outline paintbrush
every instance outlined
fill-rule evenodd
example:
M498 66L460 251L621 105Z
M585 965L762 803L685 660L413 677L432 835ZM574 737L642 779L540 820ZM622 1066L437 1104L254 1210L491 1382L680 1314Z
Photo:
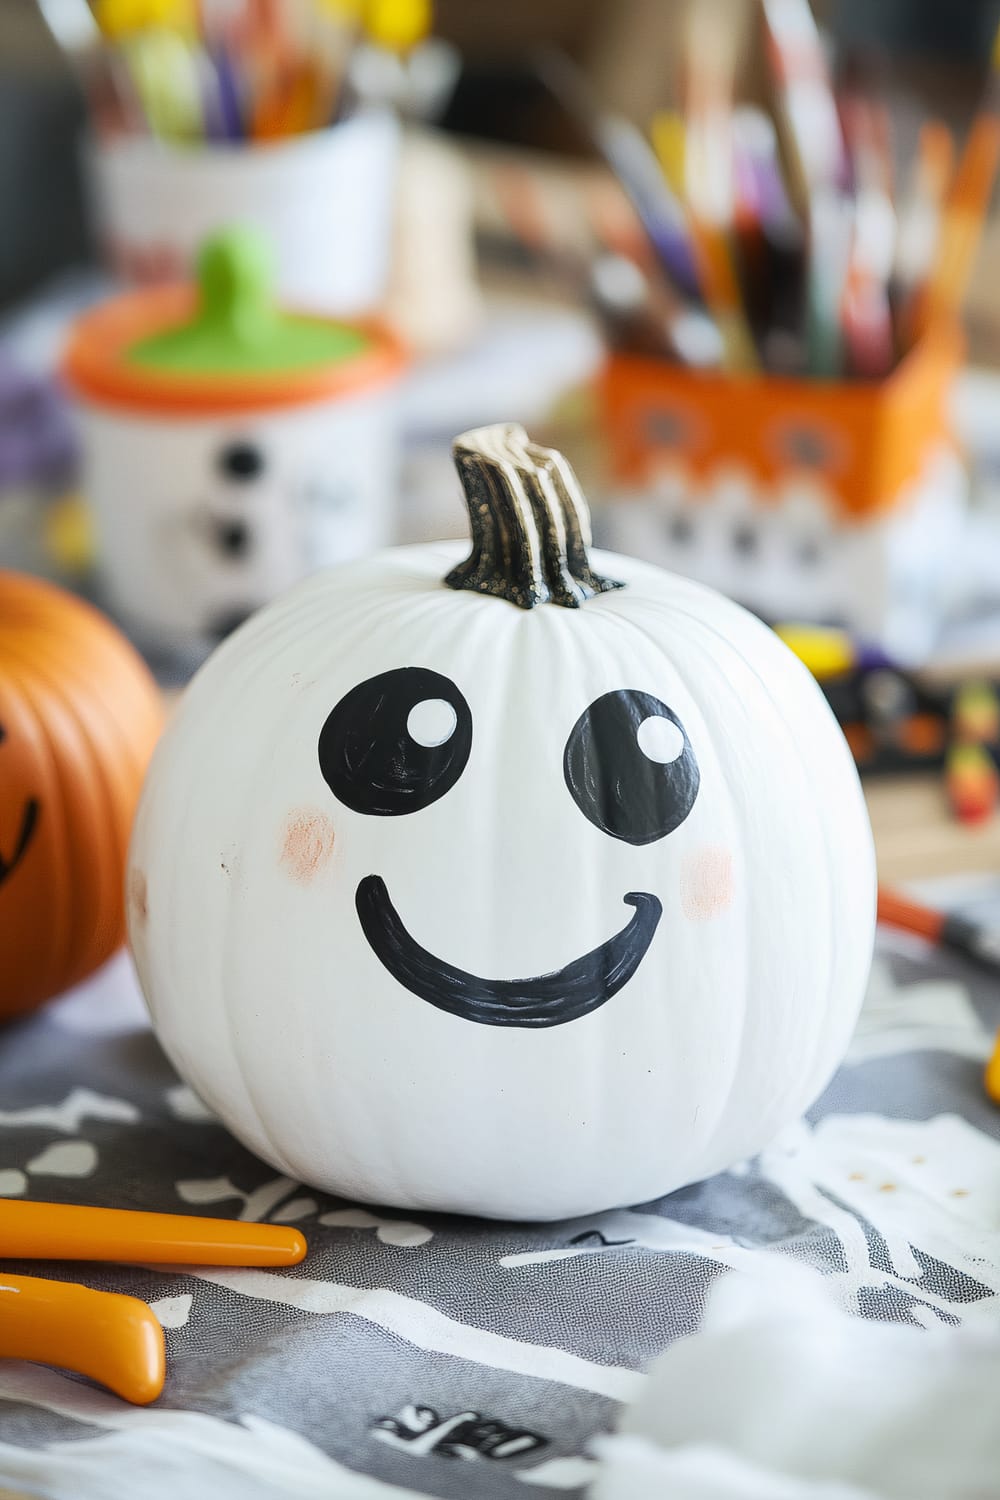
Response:
M989 78L983 99L955 171L953 186L947 198L937 255L926 287L917 297L914 319L915 332L919 334L936 323L956 316L965 294L980 241L983 225L1000 161L1000 32L998 28L991 56Z
M889 289L896 244L897 226L894 206L888 113L871 59L855 55L844 62L838 87L838 103L854 193L854 221L841 316L849 372L855 376L877 379L887 374L894 361L894 334Z
M840 317L851 244L853 211L845 186L846 163L843 138L818 30L807 0L762 0L766 47L774 83L774 109L793 199L808 227L809 249L806 284L808 361L811 374L833 377L841 372L842 358Z
M686 53L684 174L689 223L703 297L721 333L727 370L743 373L759 370L760 363L746 311L740 268L735 253L736 188L732 142L732 106L737 35L733 28L731 9L716 0L703 0L689 11Z
M949 914L930 908L903 896L889 887L878 885L877 916L880 923L921 937L936 946L952 950L1000 974L1000 931L956 914Z
M50 32L70 63L79 81L95 131L104 140L122 134L146 133L147 122L139 99L124 61L111 50L104 47L99 26L86 0L38 0L39 9Z
M938 246L945 201L953 178L955 148L953 134L944 123L932 119L921 126L911 181L898 214L898 234L893 279L893 295L901 310L900 317L904 337L912 331L909 326L912 317L914 296L929 278Z
M665 280L684 298L697 297L699 281L683 208L666 183L655 154L639 130L626 119L602 109L593 98L586 78L568 56L557 49L543 48L534 53L533 64L540 79L567 114L581 128L620 183L652 245Z

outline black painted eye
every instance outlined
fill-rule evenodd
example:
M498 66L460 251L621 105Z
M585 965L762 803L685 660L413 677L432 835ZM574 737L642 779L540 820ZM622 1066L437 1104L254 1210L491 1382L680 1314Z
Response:
M329 715L318 738L320 771L335 797L356 812L378 816L398 816L423 809L445 795L459 779L469 758L472 738L472 717L465 699L451 679L427 669L411 667L385 672L360 684L343 697Z
M215 526L215 540L219 551L225 555L234 558L245 556L251 549L252 538L250 530L242 521L218 521Z
M666 705L648 693L620 689L597 698L578 720L568 739L564 756L564 775L569 790L584 816L603 832L636 846L654 842L676 829L688 816L698 793L700 774L695 754L680 720Z
M248 442L237 442L228 446L219 454L218 461L219 470L225 478L239 482L249 481L257 477L264 470L264 457L256 446Z

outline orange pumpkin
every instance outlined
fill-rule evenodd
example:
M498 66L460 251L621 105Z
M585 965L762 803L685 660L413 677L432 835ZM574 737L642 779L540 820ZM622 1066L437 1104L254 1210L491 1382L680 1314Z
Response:
M84 978L114 952L124 939L124 874L127 845L140 784L161 724L161 700L151 675L126 639L97 611L48 582L0 570L0 1019L28 1010Z

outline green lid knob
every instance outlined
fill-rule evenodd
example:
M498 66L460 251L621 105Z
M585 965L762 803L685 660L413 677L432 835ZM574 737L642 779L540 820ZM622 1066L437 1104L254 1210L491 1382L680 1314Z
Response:
M199 254L197 269L199 303L194 319L141 340L129 350L128 362L159 373L200 376L247 375L303 370L330 364L360 352L368 341L359 331L324 319L286 314L279 308L274 295L274 257L268 237L253 228L242 226L227 229L205 242Z
M273 294L274 258L270 244L262 234L250 228L235 228L215 236L204 244L198 256L197 274L200 297L200 313L190 332L197 331L208 349L216 339L224 345L261 346L279 331L279 317Z

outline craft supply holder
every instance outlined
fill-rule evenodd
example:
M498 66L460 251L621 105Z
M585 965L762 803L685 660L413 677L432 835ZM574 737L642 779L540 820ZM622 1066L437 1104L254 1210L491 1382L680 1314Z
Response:
M816 619L842 623L909 656L922 650L946 601L948 550L961 526L967 485L950 425L949 392L963 355L963 337L954 325L932 329L881 383L696 372L649 358L612 353L598 378L598 402L609 450L611 474L610 498L599 519L600 540L719 587L770 618Z
M277 293L284 301L342 317L372 311L384 294L389 273L400 129L391 114L371 110L326 129L271 142L175 144L146 137L129 137L88 145L85 157L99 240L116 274L128 284L147 284L182 279L191 273L198 248L212 233L235 224L264 230L274 242L277 262Z

